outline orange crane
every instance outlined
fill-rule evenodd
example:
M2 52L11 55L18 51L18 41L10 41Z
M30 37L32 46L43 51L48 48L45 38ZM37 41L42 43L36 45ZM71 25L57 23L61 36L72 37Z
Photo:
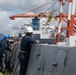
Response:
M10 19L15 20L15 18L24 18L37 17L47 17L46 13L47 14L52 14L52 11L51 13L47 13L45 12L37 14L33 13L34 14L28 14L28 13L38 9L47 5L48 4L50 4L50 2L48 2L40 6L26 12L27 13L13 15L9 17ZM57 1L51 6L51 7L57 3Z
M9 17L10 19L14 20L16 18L23 18L36 17L46 17L46 14L45 13L33 14L28 14L28 13L38 9L45 6L51 2L48 2L38 7L26 12L27 13L13 15Z
M48 15L52 15L52 12L49 13L45 12L37 14L34 13L30 14L29 12L36 10L50 3L51 2L49 2L45 4L36 8L29 11L23 14L19 14L13 15L9 17L10 19L15 20L15 18L26 18L35 17L33 18L38 17L44 18L42 17L48 17ZM58 30L58 25L56 28L55 26L55 31ZM63 26L65 27L61 27L61 29L65 29L67 27ZM68 15L64 15L62 16L66 16ZM60 15L59 16L60 18Z
M15 18L24 18L37 17L47 17L46 13L41 13L37 14L33 13L35 14L21 14L13 15L9 17L10 19L15 20Z

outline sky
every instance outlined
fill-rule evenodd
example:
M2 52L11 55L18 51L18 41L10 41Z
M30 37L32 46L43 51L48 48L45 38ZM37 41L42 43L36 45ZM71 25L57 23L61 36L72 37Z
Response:
M18 30L19 26L25 25L23 24L26 23L31 23L32 19L33 18L23 18L25 19L20 18L13 20L12 20L8 17L15 14L21 14L26 12L37 7L42 5L48 2L49 2L51 3L39 9L29 13L37 13L44 12L48 11L49 12L53 9L57 9L59 6L59 2L58 2L53 6L55 7L50 8L54 2L59 1L57 0L0 0L0 33L2 33L6 35L11 34L9 35L13 34L17 35L19 32L19 28ZM68 8L67 3L67 1L65 6L63 6L63 8L65 13L66 13ZM58 10L57 12L59 12Z

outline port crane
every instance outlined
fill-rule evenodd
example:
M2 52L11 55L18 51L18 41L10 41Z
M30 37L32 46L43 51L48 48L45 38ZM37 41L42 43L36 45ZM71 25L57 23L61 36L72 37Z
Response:
M65 26L64 27L61 27L61 23L63 19L63 21L65 21L68 24L67 22L70 22L68 21L68 15L67 14L64 14L62 13L62 7L64 5L63 0L59 0L60 1L60 14L55 17L58 17L59 18L59 23L58 26L55 28L55 32L58 29L58 39L57 42L59 43L60 42L60 34L61 34L61 30L63 28L63 29L67 29L67 32L66 32L66 37L69 37L68 33L69 34L69 30L71 33L72 34L72 32L71 31L73 27L69 29L69 25L67 25L67 27ZM46 15L51 14L53 12L47 13L47 12L43 12L38 14L35 14L35 13L31 14L29 12L36 10L50 3L49 2L43 5L38 7L23 14L16 14L16 15L13 15L9 17L10 19L15 20L15 18L30 18L30 17L34 17L35 18L35 17L42 17L43 18L43 17L49 17ZM68 2L70 2L70 0L67 0ZM71 29L71 30L70 29Z
M75 10L75 6L76 0L66 0L69 4L68 14L64 14L62 8L62 6L63 0L59 0L60 2L60 14L58 15L59 19L58 32L58 44L60 42L60 38L61 28L62 21L65 21L67 25L66 32L66 45L69 46L74 46L75 44L76 38L75 40L76 36L75 37L73 33L74 33L75 30L76 32L75 26L76 28L76 23L75 16L76 18Z

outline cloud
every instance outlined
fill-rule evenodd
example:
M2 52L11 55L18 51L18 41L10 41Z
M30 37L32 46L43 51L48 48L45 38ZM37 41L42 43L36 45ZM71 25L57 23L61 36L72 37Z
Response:
M31 9L41 5L47 2L47 0L0 0L0 8L5 11L9 11L18 9L22 11L26 11L31 10Z
M28 23L28 21L30 19L23 19L19 18L21 19L11 20L9 19L9 15L13 14L14 13L3 11L1 11L0 14L1 15L0 20L0 33L7 34L7 35L10 34L16 34L19 33L18 27L21 25L25 24L23 23ZM29 21L30 23L31 21L32 20ZM18 33L16 33L16 32L17 32Z

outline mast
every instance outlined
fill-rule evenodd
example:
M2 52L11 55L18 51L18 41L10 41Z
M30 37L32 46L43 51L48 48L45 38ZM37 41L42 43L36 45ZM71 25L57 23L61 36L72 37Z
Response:
M60 15L59 20L58 31L58 37L57 42L59 45L60 39L61 28L62 16L62 6L63 0L60 0Z
M69 0L69 5L68 18L67 28L67 32L66 39L67 37L66 41L66 45L69 46L75 46L76 35L75 37L73 34L74 29L73 31L73 29L75 24L75 20L73 19L76 17L75 14L76 16L75 11L75 4L76 0Z

